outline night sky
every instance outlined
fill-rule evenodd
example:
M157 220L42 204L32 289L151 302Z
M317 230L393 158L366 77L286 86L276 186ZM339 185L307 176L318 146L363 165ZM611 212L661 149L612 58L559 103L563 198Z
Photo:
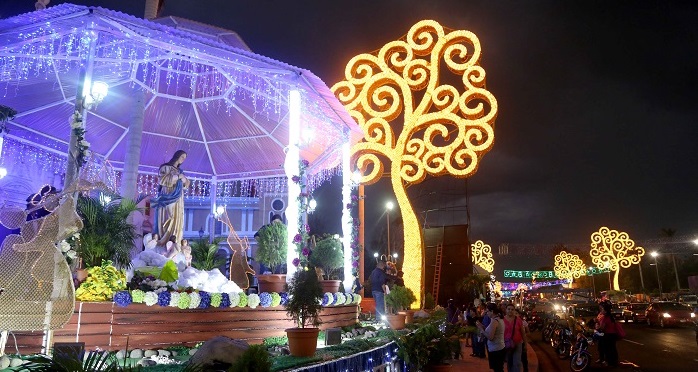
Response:
M163 15L174 15L236 31L254 52L311 70L330 86L343 78L344 65L356 54L378 50L382 45L405 34L413 24L422 19L434 19L450 29L469 29L479 37L483 51L482 65L487 72L487 87L499 102L494 148L483 158L478 172L468 180L471 240L481 239L495 247L502 242L544 244L589 242L589 235L604 225L627 232L637 241L659 237L661 227L675 229L678 235L698 235L698 5L692 2L596 1L514 1L414 0L216 1L166 0ZM409 188L412 195L422 195L416 202L416 210L439 209L428 213L428 226L466 223L466 181L443 176ZM368 209L366 224L369 247L386 226L382 208L392 192L382 183L366 187ZM142 17L144 1L71 1L78 4L97 5ZM33 0L0 3L0 18L34 10ZM341 205L336 205L337 227Z

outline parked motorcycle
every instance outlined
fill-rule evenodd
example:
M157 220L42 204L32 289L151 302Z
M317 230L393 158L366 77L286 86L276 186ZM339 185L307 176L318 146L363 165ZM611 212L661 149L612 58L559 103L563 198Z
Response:
M574 347L571 352L570 369L572 371L579 372L584 371L588 369L591 363L591 355L589 351L589 346L593 344L593 340L587 337L582 331L577 334L576 341Z
M551 344L560 359L565 359L570 356L572 347L574 342L573 331L565 324L560 324L555 330L552 337Z

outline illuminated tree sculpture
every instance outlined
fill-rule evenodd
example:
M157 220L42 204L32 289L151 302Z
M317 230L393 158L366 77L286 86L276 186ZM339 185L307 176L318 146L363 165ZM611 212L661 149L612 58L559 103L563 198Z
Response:
M569 253L564 250L556 255L554 259L555 263L554 268L554 272L557 277L561 279L567 279L572 280L580 277L586 274L587 267L578 255Z
M334 85L331 89L365 133L364 140L352 147L352 154L362 175L361 183L370 184L378 181L383 174L383 163L379 157L383 157L390 166L391 182L404 222L404 259L405 285L415 293L417 299L411 306L419 306L423 292L423 240L421 227L406 192L407 185L421 183L428 174L434 176L449 174L459 177L468 177L476 172L480 158L491 149L494 141L494 123L497 113L497 103L495 97L485 89L485 70L480 66L481 50L478 38L469 31L459 30L447 32L436 21L426 20L413 25L404 39L388 42L375 54L360 54L351 59L345 69L345 80ZM441 66L446 66L463 85L461 92L455 86L441 83Z
M474 264L479 266L485 270L489 273L493 272L494 268L494 261L491 246L487 244L480 240L479 240L472 244L471 245L471 252L472 260Z
M635 247L634 241L630 239L627 233L609 229L603 226L598 232L594 232L591 236L591 246L590 255L594 264L599 267L615 271L613 285L615 290L620 290L618 282L620 267L627 268L634 264L639 264L645 252L644 248L640 247Z

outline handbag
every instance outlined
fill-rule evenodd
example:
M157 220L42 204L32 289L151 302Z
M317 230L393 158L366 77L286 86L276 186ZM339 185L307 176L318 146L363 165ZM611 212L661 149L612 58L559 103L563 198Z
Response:
M516 324L517 317L515 317L513 326L512 327L512 331L511 336L509 339L505 339L505 348L508 349L512 349L515 347L514 340L513 340Z

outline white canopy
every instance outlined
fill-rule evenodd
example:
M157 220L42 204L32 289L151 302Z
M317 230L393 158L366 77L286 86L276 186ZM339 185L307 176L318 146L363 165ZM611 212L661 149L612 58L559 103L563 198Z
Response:
M188 157L184 166L190 177L204 179L215 176L219 181L284 176L284 153L288 140L288 98L290 90L300 90L302 99L301 139L311 132L310 140L301 145L301 157L311 162L307 172L311 175L341 164L341 143L361 140L361 130L323 82L309 71L252 53L235 33L190 21L169 17L153 22L102 8L63 4L46 9L0 20L0 104L16 109L19 113L8 125L8 139L37 146L45 150L66 154L70 134L69 117L73 111L80 72L84 68L92 71L92 81L105 81L110 87L108 97L86 115L86 139L95 155L109 161L117 170L123 166L126 148L125 144L134 105L132 97L137 90L145 90L145 109L139 173L152 173L178 149L188 151Z

